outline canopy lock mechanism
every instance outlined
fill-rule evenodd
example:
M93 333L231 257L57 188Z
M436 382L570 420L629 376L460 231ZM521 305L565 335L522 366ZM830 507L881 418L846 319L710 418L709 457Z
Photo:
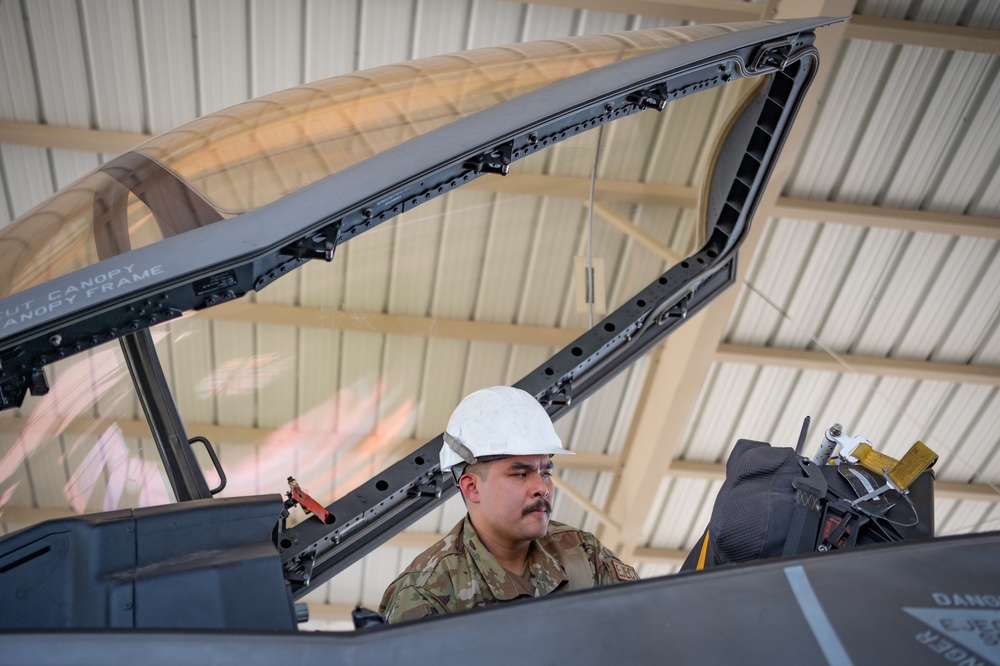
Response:
M513 141L508 141L487 152L468 160L464 163L464 167L478 174L487 173L492 173L505 176L508 174L510 165L512 161L513 149Z
M296 259L322 259L327 262L332 262L342 224L341 219L317 232L299 240L281 250L282 254L294 257Z

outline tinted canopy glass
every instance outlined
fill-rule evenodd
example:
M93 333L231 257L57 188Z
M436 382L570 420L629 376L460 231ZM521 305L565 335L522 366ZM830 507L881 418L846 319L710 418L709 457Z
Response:
M456 120L564 79L620 61L733 30L724 26L699 26L579 37L490 48L408 62L329 79L265 96L209 115L151 139L74 183L0 231L0 299L120 253L258 208L350 166Z

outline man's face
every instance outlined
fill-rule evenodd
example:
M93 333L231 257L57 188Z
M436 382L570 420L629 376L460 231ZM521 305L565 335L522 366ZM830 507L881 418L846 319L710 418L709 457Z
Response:
M552 472L553 466L549 455L531 455L505 458L490 463L485 478L480 478L478 485L479 497L477 515L473 520L477 527L484 522L496 538L515 543L540 538L546 534L550 516L553 491Z

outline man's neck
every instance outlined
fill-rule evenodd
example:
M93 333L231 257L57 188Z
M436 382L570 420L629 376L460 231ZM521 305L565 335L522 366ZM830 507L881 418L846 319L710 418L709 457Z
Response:
M517 575L521 575L527 565L527 558L530 547L531 541L520 541L512 543L507 540L502 539L492 534L487 530L479 530L473 522L473 528L490 553L504 569Z

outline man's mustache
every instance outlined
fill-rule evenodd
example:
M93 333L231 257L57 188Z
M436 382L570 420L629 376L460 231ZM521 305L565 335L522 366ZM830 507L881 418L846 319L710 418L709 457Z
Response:
M540 499L523 509L523 515L527 515L532 512L543 510L547 513L551 513L552 509L551 505L546 499Z

